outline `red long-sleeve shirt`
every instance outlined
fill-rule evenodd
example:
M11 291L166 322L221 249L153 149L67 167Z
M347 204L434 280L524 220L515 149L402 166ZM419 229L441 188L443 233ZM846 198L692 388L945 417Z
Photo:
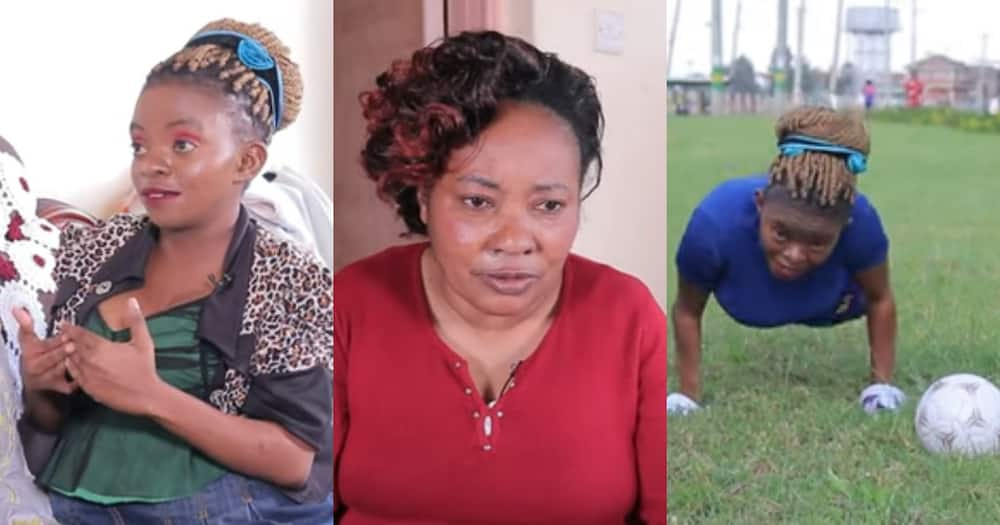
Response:
M421 283L419 259L426 243L389 249L345 268L335 276L334 432L335 504L341 525L460 523L533 524L623 524L630 517L652 524L666 523L666 317L643 283L607 266L573 255L568 258L556 316L538 349L518 367L513 385L492 408L483 403L474 386L464 360L437 337Z

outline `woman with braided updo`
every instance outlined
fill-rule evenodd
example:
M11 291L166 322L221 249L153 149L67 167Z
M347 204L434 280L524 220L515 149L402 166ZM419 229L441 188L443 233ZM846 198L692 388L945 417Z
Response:
M244 188L264 167L272 134L292 124L299 112L303 87L297 65L288 58L289 51L271 32L259 26L226 19L205 25L182 49L152 69L136 103L130 128L134 157L130 176L147 214L117 215L93 227L69 226L63 233L55 267L57 285L48 339L34 337L28 312L17 310L23 354L27 412L34 425L58 434L58 442L37 479L49 491L55 516L63 523L109 524L284 523L327 525L332 519L332 276L330 270L304 249L280 239L252 219L240 202Z
M775 125L779 152L766 176L755 176L723 182L695 208L677 250L678 292L672 311L681 391L668 396L668 411L682 414L698 408L700 389L701 319L709 294L714 295L725 312L742 325L765 328L786 325L830 326L866 317L871 351L871 385L862 391L860 402L865 411L895 410L906 400L901 390L889 384L894 369L896 324L895 305L889 282L888 240L874 206L857 189L857 176L865 170L870 145L868 131L860 120L826 108L802 107L785 113Z

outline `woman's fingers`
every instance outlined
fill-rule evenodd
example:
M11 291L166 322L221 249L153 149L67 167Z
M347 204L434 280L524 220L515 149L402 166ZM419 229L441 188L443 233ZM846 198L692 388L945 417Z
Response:
M63 359L55 366L44 373L41 379L44 385L50 390L65 394L69 394L76 390L77 386L75 382L67 379L66 374L67 368L66 363L67 359Z

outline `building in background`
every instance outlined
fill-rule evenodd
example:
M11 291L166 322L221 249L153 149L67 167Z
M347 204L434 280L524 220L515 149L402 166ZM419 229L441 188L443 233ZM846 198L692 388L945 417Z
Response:
M996 98L1000 84L1000 69L992 65L980 66L967 64L940 54L936 54L917 61L907 66L923 84L923 106L946 106L961 109L980 110L976 106L981 66L985 68L983 87L985 100Z
M866 81L870 80L875 84L877 94L893 94L898 89L893 83L890 64L891 52L891 36L900 29L898 10L891 7L851 7L846 10L845 30L849 34L848 45L848 55L856 70L855 85L848 91L859 93ZM888 104L894 97L880 97L875 102L879 107Z

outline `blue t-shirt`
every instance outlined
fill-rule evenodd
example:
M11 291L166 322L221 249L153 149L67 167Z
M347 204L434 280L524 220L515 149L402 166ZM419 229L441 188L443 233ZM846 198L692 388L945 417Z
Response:
M845 228L829 258L820 266L795 281L782 281L773 276L768 267L759 236L759 216L754 201L754 192L767 186L767 176L756 175L725 181L708 194L693 212L676 253L677 268L683 278L715 296L721 307L738 323L756 327L772 327L790 324L829 325L862 315L866 309L863 294L852 276L885 262L889 243L876 210L864 195L858 194L851 213L851 220Z

